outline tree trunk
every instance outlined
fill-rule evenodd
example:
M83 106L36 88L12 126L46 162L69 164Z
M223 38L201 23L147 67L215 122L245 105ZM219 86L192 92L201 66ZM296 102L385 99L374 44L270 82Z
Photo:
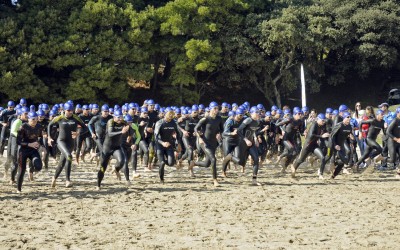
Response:
M158 72L160 65L160 59L157 55L155 61L154 66L153 79L151 81L151 92L154 97L157 88L158 82Z
M282 74L280 74L272 80L272 84L274 95L275 93L276 105L281 108L282 108L281 97L280 93L277 87L277 84L282 77Z

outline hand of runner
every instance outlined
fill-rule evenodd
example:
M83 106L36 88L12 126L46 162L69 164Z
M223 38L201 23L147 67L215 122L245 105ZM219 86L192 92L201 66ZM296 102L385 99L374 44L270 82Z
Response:
M338 152L341 148L339 145L336 145L335 148Z
M76 131L72 131L71 133L72 137L72 139L75 139L77 136L77 132Z
M327 138L331 135L329 133L325 133L320 137L325 138Z
M41 146L40 145L38 142L31 142L33 143L28 143L28 145L27 146L32 148L37 149Z
M252 142L249 140L245 138L246 145L249 147L253 146L252 145Z
M129 128L129 125L127 125L123 127L121 132L124 134L128 132Z

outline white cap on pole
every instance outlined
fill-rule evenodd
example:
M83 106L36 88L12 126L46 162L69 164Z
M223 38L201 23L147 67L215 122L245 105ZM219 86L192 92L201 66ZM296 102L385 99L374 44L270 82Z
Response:
M302 107L306 106L306 98L305 85L305 81L304 68L302 63L301 65L301 86L302 102Z

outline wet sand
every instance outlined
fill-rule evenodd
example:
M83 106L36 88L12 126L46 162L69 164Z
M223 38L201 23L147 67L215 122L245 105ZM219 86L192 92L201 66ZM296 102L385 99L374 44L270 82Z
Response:
M399 179L394 178L394 171L378 172L368 175L340 175L334 180L318 180L315 168L301 166L296 179L290 178L290 174L279 174L280 168L270 165L260 168L259 179L263 186L251 186L251 169L247 169L244 175L237 170L230 170L226 179L220 178L221 187L213 188L210 169L195 169L196 178L190 178L186 171L168 167L164 185L159 183L157 170L150 172L141 172L142 176L132 180L132 185L128 187L125 182L116 180L115 175L107 171L101 191L95 191L97 171L95 164L81 164L72 171L73 188L65 188L64 171L60 176L56 190L50 188L51 177L56 167L54 162L49 171L36 174L34 182L29 182L26 175L22 194L16 194L16 187L2 179L0 183L0 249L206 249L398 249L400 245L400 210Z

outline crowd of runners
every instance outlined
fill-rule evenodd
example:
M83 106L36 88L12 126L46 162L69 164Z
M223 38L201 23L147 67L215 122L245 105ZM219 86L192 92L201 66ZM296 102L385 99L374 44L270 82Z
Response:
M230 166L240 166L243 173L246 165L252 165L252 185L261 185L257 180L259 168L264 164L282 164L282 173L291 172L291 177L296 178L296 171L303 162L318 163L318 178L323 179L326 172L332 180L341 173L346 174L358 173L369 170L395 170L400 152L400 107L394 112L389 112L387 103L382 103L376 111L371 105L362 110L360 102L351 111L347 105L340 105L338 109L326 108L322 114L313 109L296 107L292 108L272 106L269 111L261 104L252 107L247 101L241 105L211 102L207 107L201 104L188 107L161 107L152 100L146 100L143 105L132 103L111 107L106 104L74 105L73 101L55 105L41 104L37 107L29 104L23 97L17 105L13 101L9 101L6 109L0 111L1 130L0 155L3 156L7 147L6 155L3 159L5 178L21 192L25 173L28 168L28 178L33 181L34 173L49 168L49 157L56 159L57 165L51 183L51 187L56 187L57 179L65 169L66 182L65 187L72 187L71 172L72 164L95 161L99 169L97 175L97 186L99 190L107 168L113 158L112 171L121 180L121 171L128 185L130 184L130 167L133 172L131 176L135 178L139 177L138 165L148 172L158 168L160 181L164 184L164 173L165 165L179 169L188 166L188 175L195 177L193 167L210 167L214 185L218 186L217 162L222 162L220 175L226 179ZM396 171L396 177L400 177L400 172Z

